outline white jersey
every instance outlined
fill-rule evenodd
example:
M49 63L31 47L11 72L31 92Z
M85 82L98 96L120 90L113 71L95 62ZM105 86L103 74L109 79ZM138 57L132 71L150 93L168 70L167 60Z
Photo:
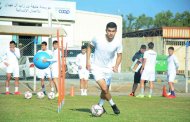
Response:
M10 51L10 49L7 49L7 50L5 54L5 61L3 62L6 62L10 65L18 65L18 60L20 57L20 50L17 48L15 48L15 52Z
M155 51L151 50L148 50L144 52L144 57L142 58L146 59L146 63L144 69L144 71L155 72L156 61L157 53Z
M168 73L172 73L176 74L176 71L179 67L179 63L177 57L175 55L171 55L170 57L169 55L167 59L168 63Z
M77 65L82 67L82 69L86 69L86 53L84 54L81 53L77 55L76 59L76 63Z
M45 53L49 54L50 58L54 57L52 55L52 51L51 50L47 50L43 51L44 50L40 50L37 52L47 52Z
M91 43L91 45L95 47L95 50L94 55L92 60L92 64L96 65L97 66L105 68L109 68L113 67L114 60L116 53L122 53L122 41L117 39L118 38L114 38L111 42L108 42L107 38L104 34L104 36L96 38L93 39Z

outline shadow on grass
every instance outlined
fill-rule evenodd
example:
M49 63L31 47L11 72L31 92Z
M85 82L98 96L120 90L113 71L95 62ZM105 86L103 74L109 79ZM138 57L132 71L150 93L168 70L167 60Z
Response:
M71 109L69 110L82 112L90 113L91 112L89 108L80 108L76 109Z

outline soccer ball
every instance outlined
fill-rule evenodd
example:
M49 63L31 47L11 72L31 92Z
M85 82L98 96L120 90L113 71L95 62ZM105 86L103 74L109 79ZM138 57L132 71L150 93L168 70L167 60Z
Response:
M49 94L48 92L48 98L50 99L54 99L55 97L55 93L54 92L50 92Z
M24 97L27 99L31 99L32 97L32 93L28 91L24 93Z
M41 91L37 93L37 97L40 99L44 98L44 93Z
M91 110L91 112L93 116L99 117L103 114L103 110L104 111L102 107L98 105L92 105Z

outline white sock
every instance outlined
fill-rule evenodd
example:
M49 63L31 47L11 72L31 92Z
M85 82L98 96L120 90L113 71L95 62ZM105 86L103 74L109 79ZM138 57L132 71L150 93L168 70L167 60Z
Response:
M15 87L15 92L18 92L18 87Z
M87 89L84 89L84 93L87 94Z
M9 92L9 87L6 87L6 92Z
M105 100L104 99L100 99L99 104L98 102L99 106L103 106Z
M109 101L109 102L112 107L114 104L115 104L111 98Z
M81 91L81 95L85 94L84 93L84 89L80 89Z
M51 91L54 92L54 88L52 87L51 86Z

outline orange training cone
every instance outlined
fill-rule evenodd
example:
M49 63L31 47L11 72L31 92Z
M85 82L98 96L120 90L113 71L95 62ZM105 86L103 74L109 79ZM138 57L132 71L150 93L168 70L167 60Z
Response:
M70 96L72 96L73 98L74 94L74 86L71 86L70 92Z
M162 96L164 97L168 97L167 96L166 86L164 84L163 89Z

